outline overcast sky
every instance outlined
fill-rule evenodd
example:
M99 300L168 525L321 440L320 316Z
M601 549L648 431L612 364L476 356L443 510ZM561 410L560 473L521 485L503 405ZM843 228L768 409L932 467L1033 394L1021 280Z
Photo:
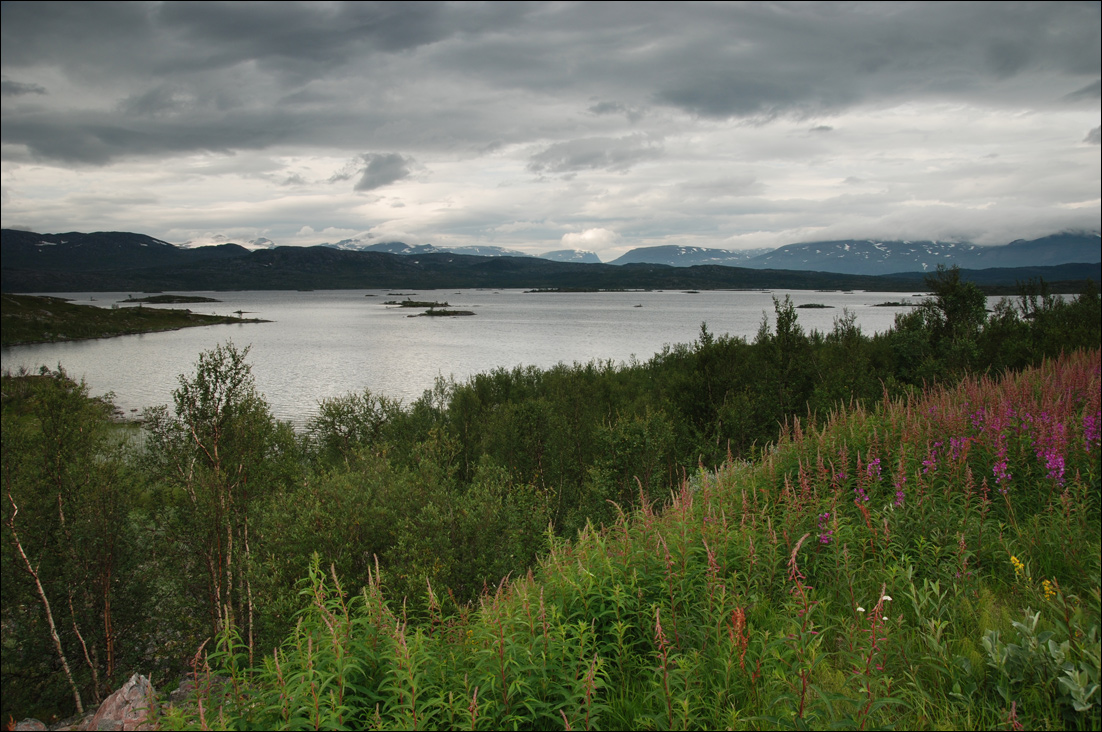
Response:
M837 238L952 239L996 244L1071 229L1100 228L1100 34L1100 3L737 4L645 3L111 3L4 2L2 14L2 226L45 232L120 230L144 233L175 243L268 238L279 244L309 245L351 238L445 245L490 244L536 253L565 247L596 251L606 262L633 247L668 244L740 249Z

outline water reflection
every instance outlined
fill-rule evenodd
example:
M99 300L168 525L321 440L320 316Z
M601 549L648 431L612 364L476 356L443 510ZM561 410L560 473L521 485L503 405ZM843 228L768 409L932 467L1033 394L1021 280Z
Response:
M365 389L407 401L417 398L440 377L463 380L476 373L521 365L548 367L560 362L647 360L665 345L695 341L704 321L712 333L754 338L764 314L772 323L772 296L791 295L795 304L822 303L830 309L799 309L799 323L806 329L829 330L845 306L854 312L865 334L886 330L905 307L873 307L887 301L920 301L909 293L777 291L632 292L614 293L527 293L517 290L410 291L399 296L380 290L301 292L198 292L221 301L180 307L225 315L240 310L271 323L223 325L107 339L2 349L2 369L63 366L72 376L85 378L94 395L114 391L116 403L125 411L169 403L180 374L192 372L199 353L227 341L251 348L249 358L259 388L278 417L301 426L315 411L319 400ZM452 307L475 311L476 317L448 318L407 317L411 311L383 305L384 301L406 297L449 302ZM107 307L132 293L54 293L77 302Z

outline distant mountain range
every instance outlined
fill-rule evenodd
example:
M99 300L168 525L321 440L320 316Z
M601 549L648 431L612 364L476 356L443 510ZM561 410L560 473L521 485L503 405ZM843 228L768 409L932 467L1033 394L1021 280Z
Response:
M600 264L601 260L595 253L588 251L569 249L562 249L548 252L540 255L541 258L557 262L571 262L593 264Z
M610 263L615 265L634 264L661 264L680 267L703 265L744 266L757 255L772 251L768 249L757 249L740 251L671 245L634 248Z
M1045 266L1079 262L1090 263L1102 261L1102 242L1098 233L1061 233L1033 240L1017 240L1004 245L982 246L966 242L916 241L845 240L799 243L772 249L732 250L670 245L635 248L614 260L610 264L659 264L677 267L712 265L869 275L934 271L939 263L969 269ZM532 257L520 251L494 246L438 247L430 244L413 246L400 242L366 244L360 240L346 240L322 245L350 251L369 251L408 255L446 252L480 256ZM564 249L540 254L540 258L561 262L601 263L595 253Z
M843 240L792 244L774 250L736 251L690 247L663 246L634 249L613 262L614 264L641 263L666 264L672 266L691 266L703 264L716 264L764 269L779 269L805 271L825 271L849 274L884 275L905 272L926 272L936 270L937 264L954 265L967 269L1008 268L1057 265L1076 262L1091 263L1102 261L1102 239L1095 233L1063 233L1032 240L1017 240L1001 246L981 246L969 243L918 241Z
M201 261L234 259L248 254L250 250L237 244L223 244L191 248L179 246L141 234L126 232L114 232L43 234L18 230L4 229L0 235L2 250L2 266L4 270L19 270L65 272L88 272L143 269L159 267L186 266Z
M517 250L494 246L478 246L438 247L432 244L410 245L398 241L373 243L369 244L357 239L346 239L333 244L325 243L321 245L347 251L380 252L403 255L420 255L432 253L449 253L478 256L498 257L502 256L517 257L530 257L534 256ZM549 261L565 262L600 263L601 261L594 252L569 249L561 249L535 256Z
M684 266L647 262L601 264L592 253L564 250L541 257L503 255L498 247L466 247L451 251L393 242L348 249L327 246L250 249L234 244L184 248L141 234L117 232L46 234L4 229L0 238L2 257L1 289L9 292L134 291L234 289L294 289L511 287L577 289L701 289L742 288L909 290L922 288L922 269L933 270L939 262L988 262L986 267L964 270L966 278L989 285L1014 287L1015 281L1041 277L1052 283L1102 278L1097 235L1064 234L1031 241L1018 241L1002 247L963 247L941 250L897 242L836 242L790 246L752 257L738 267L715 263L723 250L669 247L635 250L639 258L648 252L680 263L703 262ZM870 275L852 271L854 264L891 269L891 275ZM822 260L843 271L811 271L811 265ZM990 269L996 263L1024 263L1015 268ZM908 273L899 262L916 261Z

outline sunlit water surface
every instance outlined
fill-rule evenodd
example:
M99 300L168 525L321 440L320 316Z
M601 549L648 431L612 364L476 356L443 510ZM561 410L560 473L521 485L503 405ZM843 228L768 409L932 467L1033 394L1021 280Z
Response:
M219 299L219 303L165 306L188 307L197 312L229 314L239 310L270 323L213 326L106 339L6 348L1 351L3 370L63 366L71 376L85 379L93 395L114 392L116 404L127 414L158 404L169 404L180 374L192 374L199 353L228 341L250 349L248 358L258 385L276 417L301 427L315 412L320 400L366 389L410 403L442 377L462 381L479 372L525 365L547 367L563 362L647 360L667 345L694 342L704 321L711 333L754 338L765 314L773 324L773 296L791 295L794 304L822 303L831 309L798 309L801 327L829 331L845 307L855 314L864 334L885 331L907 307L873 307L888 301L920 302L910 293L780 291L627 292L621 293L527 293L517 290L408 291L397 297L384 290L204 292L190 293ZM384 305L386 301L408 297L449 302L452 308L476 312L474 317L406 317L413 311ZM125 293L52 293L80 303L108 307L131 294Z

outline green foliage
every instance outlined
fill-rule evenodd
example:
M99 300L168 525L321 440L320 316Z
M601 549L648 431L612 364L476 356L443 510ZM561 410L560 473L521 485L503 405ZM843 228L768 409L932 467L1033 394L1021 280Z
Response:
M206 708L234 726L549 728L894 727L990 728L1001 724L1093 730L1099 724L1099 510L1096 498L1069 475L1098 476L1100 455L1097 430L1100 353L1094 351L996 382L981 379L836 417L822 427L793 434L756 464L729 462L717 471L700 470L658 515L648 500L601 531L587 527L573 543L553 538L537 573L483 593L478 611L442 601L435 584L427 586L420 623L386 601L386 582L372 570L363 592L352 598L314 562L305 586L301 619L271 660L242 673L240 696L211 698ZM1044 485L1051 465L1036 449L1051 431L1040 418L1008 429L994 406L1037 415L1042 404L1069 429L1063 493ZM1017 482L1004 493L973 479L998 467L1003 443ZM1059 546L1076 558L1045 565L1044 576L1032 577ZM478 474L492 473L504 484L502 468L482 465Z
M145 411L148 434L145 470L153 484L157 502L156 521L165 542L164 550L173 554L184 571L179 578L185 584L182 590L202 612L193 616L197 622L189 631L198 641L207 633L218 635L228 628L240 628L253 648L256 610L252 589L256 506L267 496L283 493L295 481L298 463L294 437L288 426L278 424L257 392L246 358L248 349L240 350L229 344L201 354L193 377L180 376L180 387L174 391L175 415L170 415L166 406Z
M141 560L142 543L130 510L122 443L109 421L111 407L106 401L89 399L86 384L75 382L61 370L35 375L3 376L2 472L4 492L3 562L3 713L18 709L73 709L79 697L85 704L99 700L118 680L122 670L139 656L144 639L135 626L148 610L148 568Z
M166 714L171 724L259 727L571 727L896 726L991 727L1012 722L1070 728L1097 725L1097 598L1099 567L1098 371L1060 353L1099 342L1098 292L1064 301L1031 284L987 318L969 288L947 271L934 280L935 297L877 337L866 337L844 311L829 333L804 332L790 300L777 300L753 342L713 334L703 324L698 340L624 366L596 363L496 370L459 383L444 380L408 406L366 392L326 401L302 436L275 421L252 381L246 351L228 345L203 354L168 406L149 412L137 456L118 450L103 408L66 380L4 379L4 475L21 510L14 527L28 536L58 618L61 646L85 698L109 687L104 661L111 636L118 669L162 669L169 679L205 640L213 677L199 677L206 718L190 707ZM27 709L33 693L58 710L70 695L34 584L20 567L9 527L5 535L4 616L5 709ZM1036 658L1009 650L1034 648L1015 626L1027 608L1038 608ZM110 569L112 631L101 631L108 606L93 592ZM855 610L880 605L880 621ZM1046 580L1067 602L1048 597Z

